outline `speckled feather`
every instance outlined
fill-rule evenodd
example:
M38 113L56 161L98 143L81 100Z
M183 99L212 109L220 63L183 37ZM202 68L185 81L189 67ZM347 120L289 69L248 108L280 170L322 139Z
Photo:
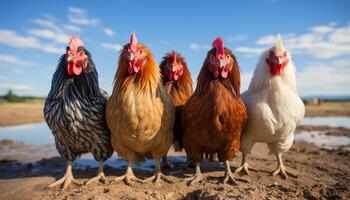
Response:
M46 121L54 136L56 144L56 148L62 157L69 161L73 161L83 153L91 152L96 160L103 161L109 158L113 152L110 139L110 132L105 123L105 108L108 97L107 93L99 88L98 79L98 75L94 64L88 51L83 49L88 56L88 65L84 72L78 76L69 76L66 71L66 54L60 58L56 72L54 73L50 92L46 100L44 108L44 116Z

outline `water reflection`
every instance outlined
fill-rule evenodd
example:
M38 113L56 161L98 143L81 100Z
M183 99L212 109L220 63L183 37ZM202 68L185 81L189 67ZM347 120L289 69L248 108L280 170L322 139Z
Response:
M54 139L50 129L48 127L45 122L41 122L43 123L35 123L23 125L12 126L0 127L0 140L7 139L13 140L13 141L31 145L53 144L54 144Z
M339 146L345 146L350 145L350 137L342 136L333 136L327 135L324 133L317 131L313 131L307 132L309 131L304 131L300 133L295 135L295 140L298 141L303 141L307 142L312 143L318 146L330 149L335 148Z

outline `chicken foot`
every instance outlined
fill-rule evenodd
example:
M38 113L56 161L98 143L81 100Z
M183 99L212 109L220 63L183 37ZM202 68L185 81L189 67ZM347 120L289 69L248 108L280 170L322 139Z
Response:
M247 154L243 153L242 163L241 166L236 169L234 173L238 173L243 170L248 176L249 174L249 169L253 171L257 172L258 170L249 166L249 165L246 161L246 155Z
M83 184L79 182L74 179L72 172L72 161L68 161L67 163L67 167L65 175L60 179L52 183L47 187L52 188L58 185L61 185L62 189L66 190L71 183L72 183L79 186Z
M198 162L197 161L195 165L196 171L194 175L194 176L187 178L184 179L184 181L189 181L189 186L193 186L195 184L199 182L203 179L203 176L200 169L200 163Z
M99 161L99 167L98 171L97 176L94 177L85 183L85 185L88 185L92 183L92 182L99 181L105 184L106 180L106 179L103 168L104 168L104 163L103 161Z
M143 183L143 181L135 176L132 170L132 163L128 161L128 164L126 172L123 176L117 177L112 181L114 182L118 182L123 180L125 184L132 187L131 181L135 181L139 183Z
M161 172L160 159L158 158L156 159L155 160L155 173L152 177L148 178L145 180L144 181L144 182L148 182L153 181L154 183L158 183L161 179L162 180L170 184L173 183L174 183L171 179L166 176Z
M277 159L278 163L277 169L271 173L273 174L271 175L276 176L278 174L280 174L284 179L288 179L288 175L289 175L294 178L295 178L299 177L294 173L291 172L286 169L285 168L285 167L282 160L282 154L276 154Z
M239 177L235 177L233 173L231 172L230 163L227 159L225 162L226 171L225 172L225 177L223 181L223 184L225 184L229 181L232 181L234 185L238 185L237 182L238 181L244 182L247 183L249 182L249 180Z

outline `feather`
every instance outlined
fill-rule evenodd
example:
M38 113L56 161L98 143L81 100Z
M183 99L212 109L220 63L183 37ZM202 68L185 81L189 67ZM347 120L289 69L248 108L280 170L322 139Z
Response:
M95 65L91 58L90 53L85 49L83 49L88 57L88 65L84 71L78 76L69 76L66 71L66 59L64 54L60 59L55 73L54 73L49 94L45 102L44 111L45 119L55 138L56 147L61 156L67 160L73 161L83 153L91 152L97 160L105 160L109 158L113 152L110 140L110 132L104 120L104 110L107 100L106 96L101 93L98 82L98 77ZM70 48L74 49L75 47L84 45L78 36L72 36L70 42ZM103 150L105 152L96 151L95 149ZM94 119L89 117L94 115Z
M295 67L292 61L288 62L282 74L274 76L271 75L266 59L270 51L279 52L283 52L287 51L283 47L282 39L278 35L275 45L262 53L258 64L254 72L251 82L247 91L242 94L246 106L249 114L249 118L241 139L242 149L243 153L249 153L252 147L255 142L264 142L269 143L270 150L274 153L282 153L288 151L294 141L292 136L296 127L303 117L305 112L304 106L296 90L295 71ZM286 57L291 60L289 52Z

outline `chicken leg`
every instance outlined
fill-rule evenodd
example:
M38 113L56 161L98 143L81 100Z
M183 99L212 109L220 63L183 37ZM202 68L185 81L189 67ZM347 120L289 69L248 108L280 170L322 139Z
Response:
M174 182L173 181L162 173L161 171L160 160L161 159L157 158L155 160L155 174L151 177L145 180L145 182L154 181L152 182L157 183L161 180L165 180L164 181L170 184Z
M118 177L117 177L112 181L117 182L123 180L125 184L132 187L131 181L135 181L139 183L143 183L144 182L140 179L136 177L135 176L132 170L132 164L129 160L128 163L127 169L125 175Z
M167 157L168 156L164 156L162 159L161 168L164 169L168 169L172 168L172 165L168 162Z
M52 183L47 187L52 188L58 185L61 185L62 189L66 190L71 183L72 183L79 186L83 184L79 182L74 179L72 172L72 161L68 161L67 164L66 172L64 176L60 179Z
M203 178L203 176L200 169L200 163L198 162L197 161L195 165L196 171L194 175L194 176L184 179L184 181L189 181L189 185L192 186L197 183L201 181Z
M285 167L282 160L282 154L280 153L276 154L275 153L278 163L278 165L276 170L272 172L272 175L275 176L278 174L282 174L281 175L284 179L288 179L288 175L292 176L293 178L297 178L298 176L294 173L291 172L286 169L285 168Z
M85 183L85 185L88 185L95 181L99 181L103 183L107 182L106 181L106 178L104 172L104 163L103 161L99 161L99 167L97 176L96 176Z
M243 154L242 162L241 166L236 169L234 173L237 173L243 170L248 176L249 174L249 169L253 171L258 171L257 169L250 167L248 163L246 161L246 155L245 153L241 153Z
M237 184L236 180L241 181L247 183L249 182L249 180L239 177L235 177L233 173L231 172L230 163L227 159L225 162L226 171L225 172L225 177L223 181L223 184L226 184L230 179L233 183L233 184L237 185Z

